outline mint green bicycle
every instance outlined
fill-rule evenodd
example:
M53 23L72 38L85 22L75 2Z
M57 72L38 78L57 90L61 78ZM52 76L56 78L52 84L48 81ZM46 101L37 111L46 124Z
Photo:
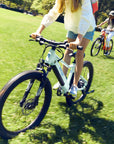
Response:
M63 59L64 54L62 49L66 49L69 45L65 42L57 42L49 40L46 39L42 37L38 37L33 41L39 42L40 45L45 45L42 55L37 66L36 70L33 70L25 71L17 75L10 80L3 88L0 92L0 135L1 137L6 139L10 139L18 135L19 133L24 132L29 129L33 129L40 124L47 112L50 105L52 94L52 89L50 81L48 77L48 75L52 69L54 73L58 80L60 84L60 86L57 91L57 95L60 96L64 96L68 105L71 106L71 105L81 101L85 98L87 94L88 94L94 91L89 91L93 77L93 68L92 63L88 61L84 61L83 66L82 74L81 75L78 84L78 90L77 97L73 97L69 94L69 90L73 82L74 73L76 64L75 57L76 53L71 53L70 56L72 57L73 61L70 65L66 64L62 59ZM64 64L70 71L67 78L64 74L60 65L60 63ZM46 57L47 58L43 60L44 54L49 47L49 51ZM76 48L82 50L82 47L77 46L79 47ZM57 53L61 53L59 57Z

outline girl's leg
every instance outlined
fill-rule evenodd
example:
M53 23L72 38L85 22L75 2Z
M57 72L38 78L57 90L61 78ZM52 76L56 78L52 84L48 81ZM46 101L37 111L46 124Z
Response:
M107 37L106 41L106 45L108 49L109 47L109 43L111 39L114 35L114 32L110 32Z
M71 59L69 55L69 54L73 52L72 50L68 49L66 49L64 55L64 59L63 59L69 66L70 64ZM63 65L63 71L65 75L66 77L67 75L68 68ZM68 37L67 41L68 39L68 43L75 41L75 39L69 39Z
M83 50L77 50L76 59L76 68L74 77L74 81L73 84L77 86L79 80L79 76L80 77L83 66L83 62L84 52L90 40L89 40L85 38L84 37L81 43L81 46L83 46Z
M81 46L83 46L83 50L77 50L76 59L76 69L74 77L74 81L73 84L77 86L79 80L79 76L80 77L83 66L83 60L84 52L90 40L89 40L85 38L84 37L81 43ZM69 54L73 51L68 49L65 51L64 57L64 61L68 64L70 64L70 60L71 60L69 56ZM63 64L63 71L66 76L67 74L67 70L68 70ZM76 40L74 39L69 39L68 37L68 42L72 42Z
M81 46L83 46L83 50L77 50L76 59L76 65L77 63L74 77L74 81L73 84L77 86L79 80L79 76L80 77L83 66L83 60L84 52L90 40L89 40L85 38L84 37L81 43ZM70 61L71 59L69 55L72 51L73 50L67 49L66 50L64 56L64 61L68 64L70 64ZM67 72L68 68L66 68L63 64L63 71L66 76L67 76ZM75 39L69 39L68 37L68 43L71 42L75 41ZM55 89L54 87L53 89Z

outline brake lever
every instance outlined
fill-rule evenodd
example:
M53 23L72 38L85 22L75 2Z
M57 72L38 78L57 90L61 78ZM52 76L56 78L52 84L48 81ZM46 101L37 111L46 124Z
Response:
M35 41L35 39L29 39L29 41ZM30 34L29 37L32 37Z
M36 41L33 39L29 39L29 41Z
M43 41L39 41L39 44L42 45L46 42ZM38 40L37 39L37 41L38 41Z
M66 43L65 46L67 49L69 47L69 43Z

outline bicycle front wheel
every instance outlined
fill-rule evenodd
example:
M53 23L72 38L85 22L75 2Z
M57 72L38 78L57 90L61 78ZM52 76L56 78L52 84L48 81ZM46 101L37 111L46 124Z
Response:
M113 40L111 39L109 43L109 48L106 49L108 50L104 49L103 53L105 54L103 55L110 55L111 52L113 47Z
M100 37L96 39L93 43L91 49L91 56L97 56L100 50L102 43L102 41Z
M41 92L35 106L35 97L38 91L39 87L40 84L44 82L43 79L43 73L37 72L39 71L33 70L35 71L26 71L21 73L10 80L4 87L1 91L0 94L0 135L1 137L6 139L10 139L14 137L20 133L20 132L24 132L28 129L32 129L39 125L42 120L47 112L48 109L50 104L52 93L51 85L47 77L45 80L45 83L43 88L42 90L40 89ZM28 93L26 95L26 99L24 99L24 96L27 91L29 88L30 86L30 89ZM22 100L26 100L23 102L23 106L21 103ZM32 84L31 82L32 80Z
M87 83L86 87L82 90L79 90L77 93L77 97L76 98L66 97L66 101L68 105L76 104L76 103L81 101L84 100L85 96L86 98L87 93L89 90L92 82L93 76L93 67L92 63L88 61L84 61L83 66L82 73L81 71L81 76L78 83L78 87L79 89L84 86L84 82L85 83L82 78L84 78L85 79ZM74 76L74 75L73 73L70 85L72 85Z

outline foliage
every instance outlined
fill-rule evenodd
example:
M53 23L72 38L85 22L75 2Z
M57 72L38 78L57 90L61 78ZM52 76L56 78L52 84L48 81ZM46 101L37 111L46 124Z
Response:
M103 11L108 14L111 10L114 10L114 1L112 0L99 0L99 11L102 12Z
M103 21L107 18L110 11L113 10L114 10L114 1L112 0L98 0L99 4L98 2L99 8L98 13L97 11L95 15L97 23L97 24L101 23Z
M31 6L32 11L33 10L37 10L39 14L40 13L42 12L42 0L34 0Z
M98 15L97 19L97 21L98 19L97 24L99 24L105 20L108 16L107 13L103 12L102 12ZM106 27L106 25L103 25L103 27Z
M8 5L13 8L17 8L15 7L22 9L24 11L31 11L37 13L34 15L38 14L42 14L43 15L47 13L52 7L55 2L55 0L1 0L0 2ZM107 17L109 12L112 10L114 10L113 5L114 1L113 3L113 0L98 0L99 2L99 10L100 11L96 12L95 16L97 24L98 24Z
M28 9L30 11L31 6L34 0L23 0L23 9L27 11Z
M17 5L22 5L23 1L24 0L6 0L9 1L9 7L11 3L15 3Z
M39 13L46 14L52 7L54 3L54 0L34 0L32 5L31 8L33 10L37 10L38 12Z
M46 13L52 8L54 4L54 0L43 0L42 3L42 9L44 9Z

